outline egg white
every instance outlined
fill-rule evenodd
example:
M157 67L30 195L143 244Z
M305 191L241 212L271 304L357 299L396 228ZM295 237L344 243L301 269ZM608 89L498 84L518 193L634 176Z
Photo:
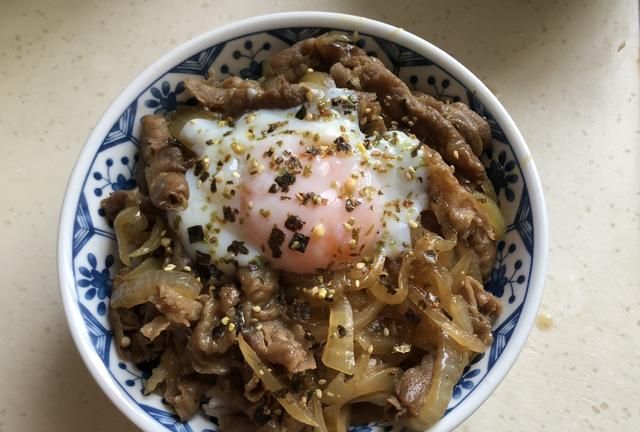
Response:
M275 203L276 194L269 194L264 175L255 174L269 172L269 164L279 156L300 155L308 148L343 137L353 151L348 155L336 153L315 160L315 171L304 177L298 175L299 180L311 185L317 175L319 182L326 182L335 167L352 171L360 185L375 185L376 190L370 207L383 210L375 225L376 250L382 249L387 256L394 257L410 246L410 231L427 205L427 171L419 140L401 131L389 131L376 137L366 136L359 129L354 92L346 89L328 88L313 91L304 111L299 107L283 110L258 110L247 113L232 122L196 118L187 122L182 129L178 139L193 150L200 159L199 178L192 167L185 175L190 191L188 209L172 212L168 216L188 254L195 258L197 252L211 256L211 264L228 273L253 261L268 261L275 267L290 270L283 259L274 259L265 245L265 240L248 230L246 222L256 217L257 212L272 211L276 214L295 214L305 211L295 199L279 200L273 209L245 208L240 212L239 191L244 185L264 192L266 202ZM320 186L325 199L336 200L343 185ZM188 227L203 226L205 241L190 243ZM228 247L235 241L244 246L242 253L232 253ZM340 223L349 221L349 212L335 212ZM271 218L264 223L281 226L285 221ZM233 218L225 218L224 207L234 209ZM215 193L211 189L211 181L216 181ZM259 179L263 183L249 184ZM343 105L334 101L347 101Z

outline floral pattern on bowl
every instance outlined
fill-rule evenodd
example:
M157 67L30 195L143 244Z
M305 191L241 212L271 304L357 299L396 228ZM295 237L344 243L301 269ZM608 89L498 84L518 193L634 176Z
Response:
M252 34L209 47L169 69L125 108L102 140L85 175L75 212L73 236L60 240L69 243L71 250L78 308L95 352L122 393L166 430L180 432L209 432L218 430L216 419L200 415L186 423L180 422L158 395L143 396L142 388L150 372L118 359L106 313L114 268L114 235L99 206L100 200L112 192L135 187L134 172L138 157L139 121L144 115L171 111L181 104L192 104L184 87L184 78L191 77L238 75L244 78L254 78L259 75L261 64L269 55L302 39L324 33L328 29L288 28ZM470 396L494 366L508 344L520 317L528 291L533 262L534 228L529 196L522 168L506 135L471 90L433 61L397 44L361 33L358 44L382 60L409 85L445 100L462 101L486 117L492 127L493 145L483 156L489 177L494 184L508 227L506 237L499 243L497 260L487 288L503 300L504 311L494 328L495 342L485 354L478 356L468 368L455 388L447 415ZM350 432L391 432L399 429L391 424L370 423L351 427Z

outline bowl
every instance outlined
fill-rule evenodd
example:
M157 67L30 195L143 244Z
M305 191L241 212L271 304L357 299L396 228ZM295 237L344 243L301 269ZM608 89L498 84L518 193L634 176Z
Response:
M494 326L494 344L467 368L456 386L446 414L431 430L441 432L455 428L487 399L507 373L521 350L532 327L542 294L547 257L547 223L543 193L536 169L524 139L505 109L482 82L456 60L435 46L399 28L361 17L321 12L292 12L260 16L224 26L197 37L171 51L149 67L124 90L105 112L85 144L70 178L60 218L58 244L59 279L66 317L76 345L93 377L116 406L140 428L146 431L184 431L209 432L217 430L215 419L200 415L186 423L181 422L157 395L143 396L142 387L149 374L118 357L107 317L107 311L115 260L115 237L100 207L100 201L111 192L135 187L134 172L136 166L141 116L169 112L189 99L183 83L184 78L205 76L212 70L219 78L233 74L247 79L260 76L261 62L271 54L300 40L332 30L357 32L357 44L380 59L410 86L443 99L463 101L486 118L492 128L493 146L482 155L508 225L507 235L498 244L497 260L486 288L504 301L504 312ZM365 432L400 429L391 424L352 425L351 431Z

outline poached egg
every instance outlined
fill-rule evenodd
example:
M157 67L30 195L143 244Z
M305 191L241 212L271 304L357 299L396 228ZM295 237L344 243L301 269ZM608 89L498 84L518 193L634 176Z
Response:
M296 273L312 273L320 269L338 269L380 251L391 258L410 246L410 230L418 226L421 211L427 207L427 173L420 140L399 130L367 136L360 131L357 104L357 92L341 88L310 86L306 104L288 109L263 109L249 112L232 121L207 118L194 118L185 122L177 138L197 155L199 161L185 174L190 190L188 208L172 212L168 216L187 252L199 262L206 261L227 273L253 262L267 262L274 268Z

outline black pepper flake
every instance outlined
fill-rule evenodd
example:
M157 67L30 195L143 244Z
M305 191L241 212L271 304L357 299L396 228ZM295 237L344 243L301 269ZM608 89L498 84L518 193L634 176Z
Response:
M203 229L201 225L194 225L196 226L192 226L187 229L188 233L189 241L191 243L196 243L204 240L205 237Z
M267 151L263 153L263 157L269 158L273 156L274 152L274 151L273 147L270 147Z
M203 171L198 177L200 181L204 183L209 177L210 175L211 174L207 171Z
M196 251L196 263L204 265L209 265L210 261L211 258L209 254L203 253L199 251Z
M280 188L279 187L278 185L274 183L274 184L271 185L268 191L270 193L274 194L278 192Z
M306 321L311 319L311 307L310 303L306 302L294 302L292 305L292 309L291 313L293 319L301 321ZM308 336L305 332L305 338Z
M275 183L281 188L283 192L288 192L289 188L289 186L294 184L296 180L296 176L288 172L283 173L285 174L280 175L275 178Z
M205 164L203 160L198 160L195 165L194 171L194 175L197 177L199 177L205 169Z
M214 339L218 339L224 336L224 335L226 331L227 327L221 324L218 325L212 329L212 336Z
M232 253L235 255L241 254L245 255L249 253L248 249L242 241L237 241L235 240L228 246L227 251Z
M295 117L300 120L303 120L305 117L307 113L307 110L305 106L303 104L300 109L296 112Z
M394 295L397 293L397 287L393 286L393 285L389 279L388 275L385 273L381 273L378 278L379 282L386 288L387 293Z
M347 334L347 332L344 326L340 325L338 325L337 328L339 337L342 338L346 336Z
M351 151L351 147L342 136L340 136L333 141L336 145L336 150L338 151L342 151L347 152Z
M347 212L351 212L356 209L355 208L361 204L361 201L360 201L356 199L352 199L348 198L345 202L345 208Z
M223 217L225 221L230 222L235 222L236 218L235 213L232 208L228 206L224 206L223 209Z
M280 258L282 255L281 247L285 239L285 233L278 228L274 226L269 237L268 241L268 245L272 252L272 256L275 258Z
M263 404L262 406L258 407L255 411L253 416L252 419L258 426L263 426L271 420L271 416L270 414L266 414L266 409L267 409L266 405Z
M217 191L217 183L214 177L211 182L210 189L211 193L216 193Z
M305 223L299 216L295 215L289 215L285 222L285 226L288 230L293 231L298 231L303 228L303 227Z
M421 148L422 144L423 143L418 143L411 151L410 155L412 156L410 157L417 157L419 149Z
M289 248L292 250L303 253L305 252L310 239L310 237L304 235L297 232L294 233L290 242L289 243Z
M316 156L320 154L321 152L321 151L318 147L312 146L311 146L306 149L306 153L312 156Z

